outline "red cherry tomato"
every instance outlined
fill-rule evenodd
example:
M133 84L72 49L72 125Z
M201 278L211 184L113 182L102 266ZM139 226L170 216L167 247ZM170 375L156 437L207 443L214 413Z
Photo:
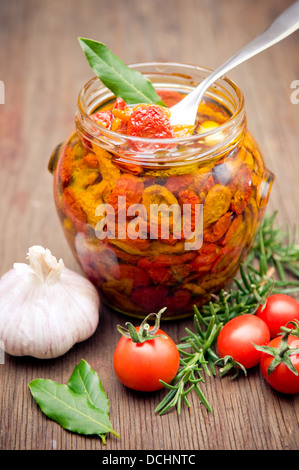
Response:
M132 389L140 391L155 391L163 388L160 379L167 383L171 382L178 371L180 360L178 349L172 339L162 330L159 329L153 338L142 343L137 343L126 337L122 336L118 343L114 353L113 363L115 372L121 383ZM136 331L139 332L139 327L136 327Z
M261 371L265 379L273 389L286 394L292 394L299 393L299 353L289 354L289 358L297 371L298 375L294 373L282 362L278 364L270 375L268 375L268 368L274 356L262 351L260 362ZM289 348L299 348L299 338L289 334L288 341ZM278 349L282 340L282 336L278 336L270 341L267 346L276 348Z
M243 314L232 319L225 324L219 334L217 341L217 347L220 357L230 356L237 362L243 365L243 367L247 369L256 366L260 360L261 352L255 349L252 343L259 345L266 345L270 340L270 332L266 323L255 315L249 314Z
M286 323L295 319L299 320L299 303L293 298L285 294L275 294L268 297L265 306L260 306L257 311L256 314L258 317L265 321L269 328L270 332L272 338L276 337L280 332L280 327L286 325Z

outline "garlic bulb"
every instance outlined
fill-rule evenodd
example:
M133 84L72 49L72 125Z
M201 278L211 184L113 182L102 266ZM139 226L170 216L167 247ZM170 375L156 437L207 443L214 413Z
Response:
M92 283L81 275L66 268L62 260L57 261L50 251L40 246L33 246L29 249L28 256L29 264L21 263L15 263L12 269L2 276L0 280L0 342L2 341L4 351L15 356L31 356L42 359L58 357L67 352L73 345L90 337L96 329L99 321L99 310L100 302L98 292Z

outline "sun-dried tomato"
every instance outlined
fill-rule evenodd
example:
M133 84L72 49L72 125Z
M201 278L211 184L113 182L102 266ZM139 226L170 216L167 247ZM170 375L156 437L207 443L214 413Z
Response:
M246 224L243 219L243 216L240 214L235 217L230 226L224 237L220 242L224 247L228 244L232 246L236 246L243 242L244 235L246 232Z
M201 248L198 251L196 256L190 264L192 270L202 273L209 272L212 268L215 263L221 255L221 248L215 243L211 243L204 241Z
M89 152L87 152L83 159L83 163L87 166L91 168L98 168L99 166L99 162L97 156L93 153Z
M251 173L247 166L244 166L233 181L230 186L232 192L231 209L237 214L241 214L246 206L250 198L252 190L252 184Z
M170 267L170 272L171 270L172 276L171 281L175 283L181 283L190 273L192 269L189 263L187 264L188 263L184 264L174 265Z
M181 288L176 290L166 297L165 302L165 306L167 307L167 311L171 313L180 311L183 314L182 310L187 307L188 304L191 298L191 296L190 291L186 289Z
M224 247L221 252L221 255L217 261L212 268L211 273L213 274L217 274L217 276L225 276L231 278L230 273L235 271L235 267L239 262L241 254L243 250L243 245L238 245L234 247L228 245Z
M165 301L167 297L168 291L167 287L161 286L149 286L145 287L141 287L133 290L131 297L131 299L134 303L143 308L143 311L148 312L155 312L161 308L161 305L165 306Z
M193 175L191 174L184 174L182 175L178 175L170 176L167 180L165 186L170 192L176 195L181 191L188 188L192 187L193 181Z
M232 212L228 212L221 217L220 217L216 223L204 229L203 234L203 239L206 241L211 242L215 242L217 241L225 234L229 227L231 223L232 219Z
M192 269L196 271L197 272L206 272L210 271L212 267L219 257L219 252L218 254L214 253L209 253L211 254L202 254L196 257L194 261L192 261L191 265Z
M171 277L171 272L168 267L151 267L153 268L148 268L146 271L149 276L152 283L156 285L166 284L169 280Z
M116 279L125 279L123 278L132 279L133 281L133 286L134 288L144 286L148 286L150 281L148 275L144 270L139 267L132 265L124 264L120 264L116 266L115 266L113 271Z
M123 279L117 280L113 279L101 284L101 289L103 289L105 293L109 292L113 295L117 292L124 294L128 297L131 295L133 288L133 279L124 278Z
M146 210L147 216L148 232L155 229L157 233L157 237L160 238L169 239L169 232L173 230L174 214L171 210L166 214L168 217L168 226L166 231L164 234L164 226L162 222L163 215L161 214L160 209L161 207L164 211L164 206L171 206L173 203L177 208L178 201L174 195L166 187L156 184L154 184L145 188L142 194L142 203ZM156 208L156 211L152 210Z
M73 175L74 167L74 154L73 150L71 146L66 146L64 150L63 154L61 158L61 162L59 166L59 171L58 169L60 181L63 187L67 186L67 185L71 180Z
M215 243L208 242L204 241L201 247L198 251L199 254L218 254L220 250L219 246Z
M164 204L168 205L177 204L178 202L176 198L166 187L157 184L146 187L142 195L142 203L146 208L149 214L150 212L150 208L151 204L158 204L156 205Z
M161 106L155 105L143 105L137 107L131 114L128 122L127 129L127 134L132 136L146 138L170 138L174 137L174 132L169 119L166 115L164 110Z
M143 183L141 179L133 175L129 174L123 174L118 180L109 197L107 203L112 205L117 214L119 209L118 204L118 197L121 196L126 197L126 204L125 211L131 205L140 202L142 194L144 187Z
M86 215L88 224L95 228L99 221L99 217L96 213L96 207L101 204L105 203L111 191L111 187L107 181L103 180L99 183L88 186L85 190L81 190L75 186L72 188L77 190L76 195L77 201Z
M126 103L124 99L120 97L117 97L114 104L113 109L122 110L123 110L127 107Z
M111 110L107 110L105 111L100 111L96 112L91 115L90 116L91 119L102 126L107 129L111 129L112 124L113 120L113 115Z
M127 263L136 265L139 259L141 259L141 254L134 253L125 251L123 248L127 246L125 245L121 245L120 247L116 244L117 240L113 240L106 238L103 241L115 255L117 259Z
M210 190L207 195L204 203L203 212L203 223L204 229L211 224L214 223L228 211L231 201L232 194L230 189L227 187L222 185L216 184Z
M129 255L144 256L144 251L148 250L148 249L150 245L150 240L146 239L139 239L141 238L133 239L132 239L128 237L125 239L110 239L110 243L116 246L125 252Z
M140 175L143 171L143 167L140 165L135 164L130 162L124 162L116 160L115 159L114 163L118 168L127 173L134 175Z
M99 163L99 170L103 180L107 180L111 185L116 184L121 176L121 172L117 165L112 161L112 157L110 153L104 149L93 143L93 149L98 159Z
M184 190L179 193L179 203L183 211L183 205L188 205L190 208L191 214L191 229L193 232L197 223L195 219L196 208L200 203L200 199L194 191L187 189L188 190Z
M187 189L185 190L184 190L179 193L179 202L181 206L184 204L190 204L194 210L194 206L199 204L200 202L199 198L195 193L194 191Z
M168 254L170 255L162 254L157 256L141 258L138 262L138 266L145 269L149 268L164 267L174 266L182 264L191 260L196 256L196 253L191 252L187 252L180 255Z
M70 219L77 231L80 233L82 232L85 233L87 229L86 225L87 219L86 215L81 206L77 198L75 191L71 187L67 187L63 192L62 197L62 209L66 217Z
M202 203L204 202L207 195L209 191L213 188L215 184L213 174L209 175L202 186L198 188L198 192L200 199Z

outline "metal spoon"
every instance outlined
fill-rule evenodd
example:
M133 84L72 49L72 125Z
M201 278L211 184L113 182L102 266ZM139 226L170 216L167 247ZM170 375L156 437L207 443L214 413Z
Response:
M206 90L218 79L224 76L230 70L252 57L280 41L294 32L299 28L299 0L298 0L276 18L270 27L252 41L210 74L193 90L182 100L171 108L171 115L170 120L172 125L180 124L193 125L195 121L198 106Z

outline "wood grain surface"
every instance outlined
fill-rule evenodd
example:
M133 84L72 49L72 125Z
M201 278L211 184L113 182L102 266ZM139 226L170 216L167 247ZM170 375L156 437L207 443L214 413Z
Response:
M52 177L46 168L53 148L65 139L74 126L74 116L78 91L92 75L77 40L78 36L89 37L104 42L127 63L164 60L198 64L214 68L266 28L275 17L293 2L288 0L69 0L0 0L0 80L5 86L5 104L0 104L0 228L0 276L16 262L24 262L28 248L36 243L47 247L71 269L80 272L63 235L54 206L52 191ZM191 395L191 409L183 408L180 416L173 412L161 417L153 412L165 391L152 394L134 392L124 388L115 377L112 367L113 352L119 338L115 325L126 322L127 318L101 307L99 327L94 335L58 359L43 361L25 357L19 358L6 355L4 364L0 364L0 450L299 450L298 419L298 396L285 396L270 389L262 378L257 367L237 380L207 378L205 390L214 412L209 414L195 395ZM291 102L291 83L299 78L299 31L277 45L234 70L229 75L243 89L248 116L248 126L260 145L268 166L277 175L267 211L279 210L278 221L299 224L299 157L299 105ZM105 448L97 437L86 437L65 431L60 426L43 415L30 394L28 383L35 378L42 377L66 383L74 368L83 357L98 373L109 398L112 425L121 435L120 440L109 435ZM166 323L167 332L177 342L193 324L192 319Z

